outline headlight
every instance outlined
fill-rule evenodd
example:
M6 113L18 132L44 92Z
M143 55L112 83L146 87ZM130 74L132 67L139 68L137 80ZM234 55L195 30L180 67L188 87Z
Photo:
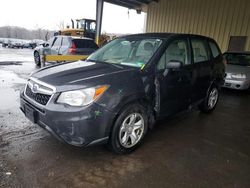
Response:
M72 91L62 92L57 100L57 103L67 104L71 106L85 106L91 103L101 96L107 89L108 87L107 85L103 85L103 86L88 88L80 90L76 90Z
M246 79L246 75L244 74L231 74L231 78L234 79L239 79L243 80Z

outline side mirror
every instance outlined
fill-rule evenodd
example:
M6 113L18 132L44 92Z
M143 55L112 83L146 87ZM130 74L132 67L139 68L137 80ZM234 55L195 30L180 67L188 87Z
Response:
M44 43L43 46L44 47L48 47L50 45L48 43Z
M173 70L179 70L182 66L182 62L174 60L172 60L166 64L166 69Z

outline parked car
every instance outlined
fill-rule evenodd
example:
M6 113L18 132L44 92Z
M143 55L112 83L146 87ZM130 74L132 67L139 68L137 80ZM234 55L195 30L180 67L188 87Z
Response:
M13 41L9 41L8 46L8 48L23 48L23 44L21 42Z
M27 42L29 43L25 43L23 46L23 48L29 48L33 49L36 48L37 44L32 42Z
M8 43L7 42L3 42L2 45L2 47L6 48L7 46L8 48Z
M20 96L21 109L28 119L47 130L60 140L75 146L89 146L97 144L108 144L113 151L120 154L129 153L140 145L149 129L153 127L155 120L171 116L183 111L189 110L198 106L201 111L208 113L214 110L218 101L220 88L224 81L225 69L220 49L214 40L203 36L183 34L156 34L142 34L126 36L115 39L89 56L86 61L79 61L72 63L65 63L44 68L32 74L28 81L25 89Z
M226 68L226 76L225 80L224 87L234 89L241 90L245 90L250 89L250 52L227 52L223 54L223 56L225 60L227 65Z
M14 42L12 46L14 48L21 48L22 50L23 46L23 43L19 42Z
M14 42L13 41L9 41L7 47L10 48L14 48Z
M35 48L34 53L34 58L36 65L40 66L41 62L40 57L40 55L44 54L55 55L89 55L99 48L98 47L94 40L89 38L84 38L69 36L58 36L51 38L48 42Z

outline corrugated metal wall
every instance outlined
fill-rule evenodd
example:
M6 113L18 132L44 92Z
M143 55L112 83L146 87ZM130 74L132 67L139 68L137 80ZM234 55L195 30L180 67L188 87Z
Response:
M217 41L223 51L227 51L228 47L230 36L248 36L246 47L246 51L250 51L250 0L159 0L159 3L152 3L148 6L147 17L146 32L169 32L188 33L199 34L212 37Z

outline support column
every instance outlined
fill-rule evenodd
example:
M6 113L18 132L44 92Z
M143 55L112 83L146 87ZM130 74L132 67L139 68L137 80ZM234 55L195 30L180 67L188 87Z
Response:
M101 33L102 22L103 10L103 6L104 0L96 0L96 42L99 46L99 41Z

